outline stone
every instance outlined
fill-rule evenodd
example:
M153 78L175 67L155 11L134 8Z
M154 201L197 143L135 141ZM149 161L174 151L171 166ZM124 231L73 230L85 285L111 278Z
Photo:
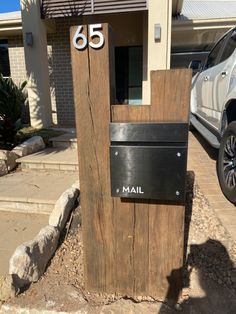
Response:
M8 172L6 164L4 160L0 160L0 176L6 175Z
M3 168L5 168L7 169L3 172L8 172L14 169L16 166L17 165L16 160L19 157L13 151L1 150L0 151L0 161ZM5 167L4 165L5 163Z
M19 291L14 285L13 279L12 275L7 275L4 277L0 277L0 301L6 301L11 298L16 296L19 292Z
M45 144L41 136L34 136L21 144L15 147L12 151L15 153L20 157L26 156L27 155L32 154L39 151L44 149L45 148Z
M65 226L71 212L75 205L75 202L79 194L79 190L75 187L71 187L64 192L57 201L51 214L50 213L49 221L49 225L55 227L57 227L60 231L64 229Z
M7 160L8 151L6 150L0 150L0 160L5 160L3 161Z
M58 229L52 226L47 226L42 229L34 239L23 244L17 247L15 251L10 260L9 267L9 273L13 275L14 281L19 288L23 287L29 284L38 280L44 272L49 261L53 255L57 248L60 233Z

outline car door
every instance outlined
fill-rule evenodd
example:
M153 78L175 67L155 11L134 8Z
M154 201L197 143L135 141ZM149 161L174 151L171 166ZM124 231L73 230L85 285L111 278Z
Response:
M216 73L220 58L222 54L222 49L224 46L227 38L227 34L214 46L207 59L203 67L202 71L199 75L197 79L196 85L197 99L197 103L196 114L202 118L207 120L212 126L216 126L213 101L212 100L212 95L214 87L214 81Z
M218 129L220 126L222 112L227 96L229 89L231 74L234 67L236 54L236 29L235 29L229 33L220 58L218 66L214 67L213 77L214 77L212 96L213 107L217 125Z

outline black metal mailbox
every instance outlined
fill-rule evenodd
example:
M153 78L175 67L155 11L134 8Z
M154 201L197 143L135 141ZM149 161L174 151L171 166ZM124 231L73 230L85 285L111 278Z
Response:
M180 202L184 202L185 198L185 183L187 160L188 124L186 123L158 122L160 123L110 123L110 136L111 144L110 148L111 182L111 193L113 197L119 197L149 199Z

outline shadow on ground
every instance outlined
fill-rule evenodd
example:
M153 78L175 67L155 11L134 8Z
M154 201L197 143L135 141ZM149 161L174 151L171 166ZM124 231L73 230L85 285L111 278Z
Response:
M158 314L176 313L180 311L184 314L207 314L211 313L218 314L236 314L236 268L234 268L234 263L231 259L226 248L221 242L211 238L200 244L191 244L188 250L190 224L191 224L192 213L194 193L194 172L189 171L187 175L187 187L185 219L184 252L184 267L180 269L173 269L167 279L169 286L165 301ZM182 289L187 289L190 288L189 293L189 298L183 299L179 301ZM176 279L181 273L183 277L183 286L176 286Z
M187 277L185 273L184 288L189 287L191 282L191 286L199 286L198 290L195 289L194 295L190 295L189 299L181 302L178 306L178 311L175 307L177 300L167 300L158 313L162 314L179 312L180 308L182 314L206 314L210 313L219 314L232 314L236 313L236 298L235 289L229 289L225 286L216 282L213 280L209 279L207 275L209 268L215 268L218 277L224 277L226 272L236 271L233 268L233 263L230 258L225 247L218 241L210 239L201 245L191 245L189 254L185 266L188 270ZM225 265L224 270L217 265L224 259ZM207 256L204 263L202 260L202 255ZM175 270L171 273L170 277L174 275ZM166 305L167 303L169 306L168 311ZM167 279L170 283L171 279ZM169 289L173 289L171 286Z
M218 156L218 151L217 149L212 147L202 136L198 131L195 130L191 131L191 132L195 138L196 138L208 155L211 159L216 160L217 160Z

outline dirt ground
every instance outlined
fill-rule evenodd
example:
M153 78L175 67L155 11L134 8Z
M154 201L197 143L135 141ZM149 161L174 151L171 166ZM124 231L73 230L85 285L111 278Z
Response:
M181 312L185 314L236 314L236 271L235 267L236 257L236 245L223 227L196 184L193 185L194 179L193 173L188 174L188 184L185 226L185 250L184 287L182 297L178 304L164 303L151 299L140 302L141 298L136 300L116 295L92 294L85 291L83 277L83 253L80 212L79 206L75 211L70 223L70 231L66 233L64 238L45 274L37 283L31 285L29 289L17 297L2 306L0 313L38 313L32 309L44 310L44 313L69 312L99 314L142 314L154 313L164 314Z

